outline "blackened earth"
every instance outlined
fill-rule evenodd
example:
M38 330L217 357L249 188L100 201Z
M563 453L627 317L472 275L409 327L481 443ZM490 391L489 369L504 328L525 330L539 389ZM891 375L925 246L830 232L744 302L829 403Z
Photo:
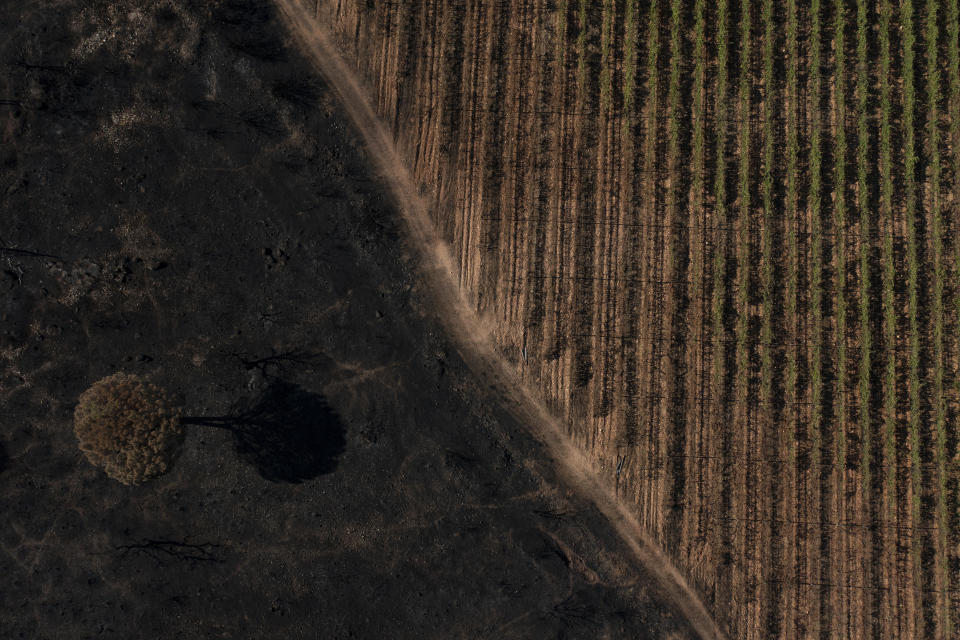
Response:
M3 638L688 638L692 633L669 611L602 516L561 486L543 449L470 375L418 279L415 251L406 246L401 221L330 92L288 41L267 1L200 2L5 2L0 13L0 405L0 633ZM117 370L146 375L169 389L192 419L183 454L169 474L140 487L122 486L88 464L76 447L71 425L75 399L90 383Z

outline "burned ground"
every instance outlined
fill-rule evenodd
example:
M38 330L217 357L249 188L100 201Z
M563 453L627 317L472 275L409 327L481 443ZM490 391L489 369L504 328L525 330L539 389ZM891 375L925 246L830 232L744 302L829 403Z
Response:
M448 340L418 278L415 251L405 245L398 216L328 90L293 49L266 2L215 2L6 4L0 12L3 130L0 229L0 403L0 572L0 629L10 638L113 637L690 637L690 632L650 591L643 572L596 509L558 484L544 451L476 381ZM194 418L182 456L168 475L137 488L121 486L88 464L76 447L71 423L74 400L92 382L119 369L145 375L165 386Z

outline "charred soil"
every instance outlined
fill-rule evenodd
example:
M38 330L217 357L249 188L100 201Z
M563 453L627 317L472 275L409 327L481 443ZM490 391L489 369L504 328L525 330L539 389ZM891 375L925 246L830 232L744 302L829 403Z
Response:
M287 34L268 3L228 0L202 3L5 3L0 15L2 82L0 274L0 573L0 625L6 638L157 637L693 637L667 606L606 518L558 478L547 452L473 375L437 319L388 191L372 169L337 102L304 57L286 44ZM169 474L139 487L124 487L88 464L76 446L71 421L75 399L91 382L120 369L150 377L173 393L191 418L183 454Z

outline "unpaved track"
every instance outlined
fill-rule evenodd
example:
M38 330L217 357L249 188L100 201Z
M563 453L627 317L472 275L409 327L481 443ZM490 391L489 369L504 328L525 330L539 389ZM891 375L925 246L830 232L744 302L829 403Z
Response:
M570 442L559 423L525 387L507 363L497 355L487 328L468 303L457 285L457 268L446 244L438 236L430 218L428 207L420 196L386 129L374 111L355 77L310 11L293 0L275 0L297 42L316 64L318 69L341 99L358 132L362 135L373 162L386 181L423 256L428 285L438 308L446 310L443 316L462 348L462 354L474 373L484 382L496 389L515 415L548 447L565 481L591 499L612 524L662 590L683 614L702 639L723 638L722 633L693 589L638 524L633 514L601 485L585 455Z

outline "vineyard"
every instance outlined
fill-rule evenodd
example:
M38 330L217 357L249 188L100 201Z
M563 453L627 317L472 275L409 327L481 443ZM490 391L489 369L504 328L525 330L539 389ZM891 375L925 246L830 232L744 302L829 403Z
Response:
M813 0L809 3L729 0L310 0L372 95L457 261L459 284L494 332L499 351L564 422L573 441L591 455L599 471L700 592L731 638L955 638L960 630L960 446L955 425L960 417L960 17L957 3L934 0Z

